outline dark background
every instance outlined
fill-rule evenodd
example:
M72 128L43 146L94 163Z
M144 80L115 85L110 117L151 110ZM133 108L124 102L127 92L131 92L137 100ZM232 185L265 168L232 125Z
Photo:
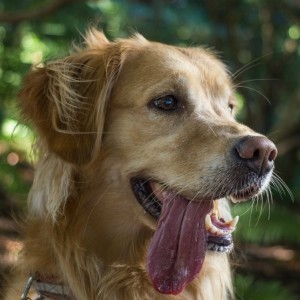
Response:
M233 213L241 216L236 235L236 249L232 256L235 269L235 283L237 299L271 300L299 299L300 295L300 164L300 79L299 75L300 65L300 0L267 1L263 0L212 0L202 1L175 0L171 1L161 0L112 1L40 0L0 0L0 263L1 279L15 259L22 244L14 218L19 218L26 209L26 197L33 175L32 162L34 158L30 146L34 136L30 128L18 124L18 109L16 105L16 96L24 75L34 64L66 55L73 41L80 42L80 36L90 24L97 24L111 39L130 36L136 30L149 39L182 46L206 45L217 50L222 60L228 65L237 89L237 96L240 108L238 118L257 131L267 135L278 145L279 154L276 164L276 174L281 177L289 188L293 196L277 177L272 184L273 197L247 204L233 206Z

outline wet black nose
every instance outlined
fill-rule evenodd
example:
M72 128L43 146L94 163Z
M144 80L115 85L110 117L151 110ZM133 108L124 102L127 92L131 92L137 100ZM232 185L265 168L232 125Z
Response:
M277 155L277 149L273 142L263 136L247 136L238 141L239 142L235 145L235 149L238 159L242 160L250 169L259 175L262 175L270 171L273 167L275 159Z

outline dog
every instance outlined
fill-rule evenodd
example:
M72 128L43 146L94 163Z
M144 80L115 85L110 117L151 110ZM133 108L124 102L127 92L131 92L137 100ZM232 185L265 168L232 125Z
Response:
M39 156L34 180L29 196L29 211L24 227L24 245L4 299L54 299L91 300L96 299L113 300L170 299L225 300L234 298L228 254L233 248L232 233L239 217L232 218L228 202L239 202L255 197L263 192L270 182L277 152L275 145L264 136L237 122L234 117L236 108L234 89L229 72L213 52L205 48L182 48L149 41L139 34L112 42L100 31L92 27L86 34L84 43L67 57L36 68L26 76L19 97L23 118L31 124L38 136L36 147Z

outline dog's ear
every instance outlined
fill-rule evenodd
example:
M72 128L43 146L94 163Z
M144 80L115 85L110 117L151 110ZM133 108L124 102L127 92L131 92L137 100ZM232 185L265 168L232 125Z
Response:
M24 84L20 94L21 107L25 118L29 119L45 141L48 149L67 161L72 163L81 164L89 162L93 156L100 148L107 102L112 88L121 68L125 55L117 43L110 43L102 33L92 29L85 38L86 48L78 49L76 53L61 60L48 63L45 67L38 68L30 73L25 77Z

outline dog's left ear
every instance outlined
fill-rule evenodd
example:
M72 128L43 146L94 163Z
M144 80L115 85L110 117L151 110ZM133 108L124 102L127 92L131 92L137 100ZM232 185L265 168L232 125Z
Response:
M117 78L126 56L121 46L117 43L112 43L107 40L103 33L92 29L85 37L86 47L82 49L77 49L76 53L61 60L50 62L44 67L34 70L25 77L23 88L20 93L20 98L23 115L30 120L47 145L49 151L53 152L65 160L72 163L81 164L90 162L100 148L107 103L112 88Z

